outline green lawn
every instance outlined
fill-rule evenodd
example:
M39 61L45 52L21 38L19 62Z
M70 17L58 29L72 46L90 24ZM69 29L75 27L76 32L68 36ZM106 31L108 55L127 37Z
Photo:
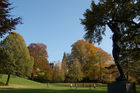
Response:
M43 84L29 80L23 78L12 76L11 76L9 84L20 85L32 87L45 88L45 84ZM4 82L5 83L7 79L7 75L2 75L2 78L0 78L0 82Z
M104 85L97 85L97 87L95 88L90 89L88 86L90 84L85 84L85 87L81 87L83 86L83 84L79 84L79 87L76 89L75 87L70 88L70 84L68 83L50 83L48 88L46 84L39 83L25 79L17 77L12 77L10 80L10 86L16 85L17 86L27 86L25 87L20 88L15 87L17 88L13 87L7 88L0 87L0 93L107 93L107 89L106 85L102 86ZM8 76L4 75L2 76L4 77L0 78L0 82L5 82L7 77ZM137 93L140 93L140 87L138 88L137 89ZM74 84L72 85L74 86Z

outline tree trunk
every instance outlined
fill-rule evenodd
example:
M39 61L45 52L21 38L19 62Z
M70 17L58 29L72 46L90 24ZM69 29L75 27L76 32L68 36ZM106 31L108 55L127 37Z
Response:
M8 85L9 84L10 76L12 74L8 74L8 77L5 85Z
M115 80L119 81L123 81L126 80L123 70L118 61L121 49L120 48L119 44L118 44L120 40L121 37L120 32L118 26L118 24L116 23L112 23L108 24L108 25L111 30L112 30L113 34L112 40L113 42L113 48L112 52L114 60L120 74L120 76Z

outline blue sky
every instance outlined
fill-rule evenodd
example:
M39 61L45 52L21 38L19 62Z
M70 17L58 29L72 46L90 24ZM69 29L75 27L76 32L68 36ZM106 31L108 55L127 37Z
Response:
M12 10L12 13L13 15L22 17L22 21L23 23L22 25L18 25L16 31L17 32L22 35L26 42L27 46L31 43L42 43L46 45L47 45L47 50L49 58L48 59L50 62L55 61L61 61L63 56L63 52L70 53L71 49L71 45L77 41L78 40L83 39L84 33L84 26L80 24L80 18L83 18L83 14L87 8L91 8L90 7L91 0L9 0L14 3L12 5L16 7ZM106 36L103 41L99 47L103 48L103 49L109 53L111 53L112 49L112 42L110 38L111 36L109 29L106 30L108 30L106 34Z

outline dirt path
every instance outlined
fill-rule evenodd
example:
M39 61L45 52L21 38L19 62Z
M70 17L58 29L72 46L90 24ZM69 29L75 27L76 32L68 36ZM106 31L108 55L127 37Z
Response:
M0 86L0 88L33 88L29 86L21 85L9 84L11 85L5 86Z

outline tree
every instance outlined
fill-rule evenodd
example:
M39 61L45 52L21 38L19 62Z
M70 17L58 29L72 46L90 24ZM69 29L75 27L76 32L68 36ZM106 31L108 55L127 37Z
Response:
M59 62L55 64L55 66L53 70L53 82L63 82L65 80L65 76L64 72L61 68L61 64Z
M114 62L113 61L111 62L107 65L106 64L105 70L106 68L106 72L105 73L107 76L106 80L109 82L115 81L115 79L119 74L118 70Z
M95 68L97 67L95 66L97 63L97 55L96 57L97 53L97 49L93 44L88 42L88 41L83 40L79 40L72 45L72 53L71 51L72 61L76 58L76 59L81 63L82 71L84 74L84 78L90 78L91 75L89 74L93 73L91 70L91 69L94 70L92 69L96 70Z
M106 74L105 75L106 71L105 67L112 62L112 56L110 55L106 52L100 48L97 48L97 58L98 64L99 68L98 66L99 70L99 79L101 82L104 78Z
M52 69L49 64L47 59L48 57L47 51L46 50L47 46L43 44L39 43L31 43L28 47L30 54L34 59L34 64L32 72L32 78L33 80L36 79L40 81L44 82L44 79L48 81L50 81L52 77Z
M73 58L71 54L69 53L64 53L61 66L62 71L64 72L65 78L64 82L69 82L70 78L68 74L70 67L73 61Z
M45 75L42 77L44 77L44 81L47 81L48 82L52 80L53 70L50 65L46 65L44 71Z
M19 34L15 32L11 32L2 42L1 40L0 47L0 67L3 69L0 69L3 75L4 74L8 74L8 78L6 84L7 85L8 85L11 73L13 75L24 77L29 77L31 74L33 63L33 59L30 55L27 47L26 46L24 39Z
M64 53L62 61L61 67L65 75L66 78L68 74L68 72L67 59L68 61L66 53Z
M20 23L21 23L21 18L19 17L16 18L11 15L10 16L10 11L14 8L9 7L11 6L11 2L10 4L9 0L0 0L0 12L1 10L0 15L0 37L4 37L2 36L5 35L7 33L13 31L11 30L15 30L15 26Z
M101 0L97 3L99 4L95 4L93 0L91 4L91 9L87 9L85 13L84 14L85 19L81 19L81 23L85 26L86 33L84 38L90 41L90 42L99 43L102 41L103 35L105 35L106 27L107 26L109 27L113 34L112 38L113 44L113 49L112 53L114 58L114 60L120 73L120 77L116 80L125 80L125 76L121 67L119 63L120 59L119 61L120 56L127 57L125 54L131 54L131 60L135 62L134 60L140 60L134 55L139 55L138 51L140 50L139 46L140 42L140 30L140 21L139 23L140 17L140 1L138 0L126 0L128 1L120 0L115 0L117 1L111 0ZM126 51L127 49L127 53Z
M83 79L83 75L80 62L79 63L78 59L74 59L74 60L71 65L69 71L68 76L69 74L70 80L70 81L75 82L81 81Z

